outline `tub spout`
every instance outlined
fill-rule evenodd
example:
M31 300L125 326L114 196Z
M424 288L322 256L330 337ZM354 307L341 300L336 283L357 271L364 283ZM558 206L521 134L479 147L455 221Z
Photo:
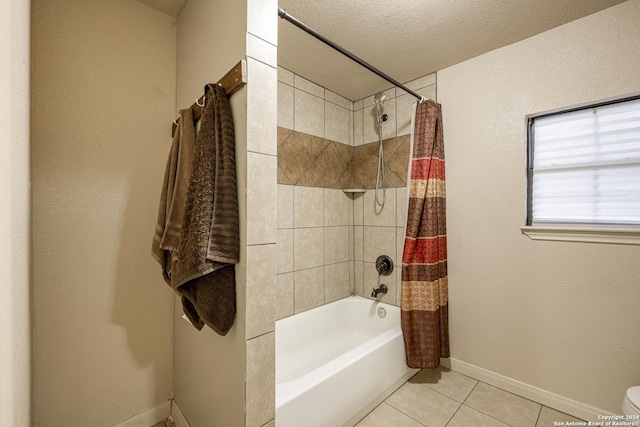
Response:
M380 294L384 295L385 294L388 292L388 289L386 285L385 284L381 284L378 288L374 288L372 292L371 296L375 298Z

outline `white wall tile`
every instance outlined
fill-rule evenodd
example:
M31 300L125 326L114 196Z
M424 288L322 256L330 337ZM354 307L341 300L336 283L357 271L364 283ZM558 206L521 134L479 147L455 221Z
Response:
M249 33L247 36L246 42L247 56L255 59L275 68L277 67L277 47L258 37Z
M293 272L290 273L278 274L276 278L277 282L276 293L276 319L280 319L294 314L294 301Z
M363 226L354 226L354 260L359 261L364 261L364 236L363 232L364 228Z
M356 295L364 296L364 290L363 286L364 282L364 262L360 261L354 261L354 291Z
M295 314L324 304L324 267L318 267L294 272L294 304Z
M363 109L363 127L364 131L363 136L364 140L364 144L375 142L379 141L379 137L377 123L376 107L371 105L367 106Z
M277 232L277 274L293 271L294 235L293 229L279 229Z
M364 253L364 261L370 263L374 263L378 256L382 255L386 255L390 256L395 264L397 264L396 249L397 242L396 237L397 227L385 227L365 226L363 231L364 241L363 251Z
M276 287L276 244L248 246L246 250L247 264L251 268L247 268L246 277L246 339L250 339L274 330L276 317L275 311L276 303L276 292L272 292Z
M353 146L354 144L354 115L353 110L349 110L349 145Z
M354 225L364 225L364 194L359 195L354 195L353 203L353 207L354 211L353 216ZM368 190L367 193L371 191L372 190Z
M351 256L349 250L349 246L351 227L347 226L339 226L335 227L324 227L324 263L325 265L349 261Z
M293 228L293 223L294 203L293 205L294 186L289 185L277 184L277 195L278 199L277 206L278 206L277 225L278 229L287 228Z
M278 17L276 12L277 4L277 0L249 0L247 3L247 32L248 32L276 46L278 43Z
M396 213L397 215L396 200L396 188L386 188L386 200L383 208L376 204L375 197L375 189L366 192L363 197L364 219L364 226L389 226L393 227L397 226ZM383 197L383 192L380 188L378 191L378 197L381 201Z
M307 228L294 229L294 270L308 269L314 267L322 266L324 262L324 250L323 227Z
M324 137L324 100L319 97L297 89L294 89L294 130L316 136Z
M247 341L246 388L246 427L259 427L268 422L275 417L275 332L272 332Z
M323 225L323 188L295 186L293 195L294 211L294 228L307 227L319 227Z
M247 235L247 245L276 243L277 233L277 197L273 196L277 194L277 157L249 152L247 156Z
M347 109L350 109L350 104L351 104L349 100L333 92L326 89L325 90L325 100L332 103L340 106Z
M352 225L353 221L353 203L349 196L339 189L324 189L323 193L324 199L324 220L323 222L325 226Z
M278 83L277 104L278 104L277 117L278 126L288 129L294 129L294 91L293 87L279 81Z
M324 94L325 90L323 87L316 84L294 73L294 87L308 93L324 99Z
M265 154L277 155L277 115L278 111L277 98L277 69L248 57L247 64L248 83L247 88L247 150Z
M350 133L349 126L349 109L339 106L325 100L325 131L324 138L334 141L349 145L349 137Z
M406 225L407 201L408 187L400 187L396 189L396 226L404 228Z
M294 83L294 73L284 68L280 67L278 67L278 81L282 82L288 85L293 87Z
M364 141L364 120L363 109L359 109L354 111L353 116L353 124L354 128L353 133L353 145L356 146L363 145Z
M350 276L349 272L350 268L350 262L337 263L339 264L328 265L324 267L325 292L325 303L332 302L350 295Z

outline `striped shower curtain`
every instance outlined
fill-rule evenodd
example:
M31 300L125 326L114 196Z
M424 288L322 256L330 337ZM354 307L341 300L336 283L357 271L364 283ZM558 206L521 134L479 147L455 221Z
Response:
M410 178L406 232L402 262L401 305L401 322L405 345L408 366L412 368L435 368L440 365L440 357L449 357L447 255L446 228L444 150L441 105L430 100L417 103L414 120L413 148L410 163Z

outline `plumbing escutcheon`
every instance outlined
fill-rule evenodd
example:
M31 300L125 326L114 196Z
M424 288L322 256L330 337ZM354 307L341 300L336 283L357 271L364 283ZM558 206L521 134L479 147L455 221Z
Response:
M394 268L393 261L388 255L382 255L377 258L376 263L376 268L379 274L383 276L387 276L391 274Z

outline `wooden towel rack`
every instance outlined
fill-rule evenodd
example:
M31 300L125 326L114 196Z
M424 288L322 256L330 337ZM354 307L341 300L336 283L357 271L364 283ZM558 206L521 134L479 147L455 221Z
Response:
M217 82L224 90L227 96L229 97L247 83L246 73L246 60L240 60L241 61L231 69ZM193 104L191 106L193 113L194 120L199 120L202 114L205 95L203 95ZM172 125L172 136L174 135L179 121L179 117Z

